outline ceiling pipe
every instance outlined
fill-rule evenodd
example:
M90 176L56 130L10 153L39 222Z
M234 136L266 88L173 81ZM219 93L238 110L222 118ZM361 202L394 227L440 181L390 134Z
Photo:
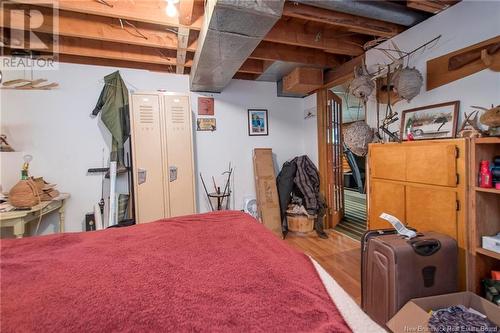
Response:
M295 0L295 2L326 9L374 19L410 27L415 25L427 19L430 15L425 13L414 11L403 5L386 1L371 1L349 0Z
M198 44L190 74L190 85L191 91L215 92L221 92L241 66L269 31L280 18L283 10L284 0L206 0L205 5L205 12L203 25L198 40Z

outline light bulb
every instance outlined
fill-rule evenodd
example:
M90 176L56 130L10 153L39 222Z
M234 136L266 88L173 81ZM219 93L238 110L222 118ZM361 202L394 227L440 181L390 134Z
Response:
M177 10L173 2L169 1L167 3L166 9L166 13L169 17L173 17L177 15Z

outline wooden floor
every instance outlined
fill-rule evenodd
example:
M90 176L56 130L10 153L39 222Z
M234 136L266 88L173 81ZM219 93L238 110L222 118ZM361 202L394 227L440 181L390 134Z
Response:
M321 239L313 232L303 235L293 233L289 233L285 240L288 244L314 258L346 291L359 305L361 300L360 277L360 242L354 240L337 232L332 230L327 231L329 239Z

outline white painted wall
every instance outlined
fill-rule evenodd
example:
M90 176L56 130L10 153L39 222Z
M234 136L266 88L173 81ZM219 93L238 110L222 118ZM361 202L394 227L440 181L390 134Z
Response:
M31 170L32 175L41 175L50 182L57 183L60 191L72 193L68 202L66 231L81 231L84 227L84 214L91 211L94 204L100 199L101 177L97 175L86 175L87 168L101 166L102 149L108 157L110 137L106 129L98 125L98 120L89 116L94 107L103 85L102 78L118 68L69 64L60 64L58 70L35 73L35 77L43 77L60 84L60 88L49 91L30 91L0 90L0 117L2 132L7 134L14 149L34 155ZM222 94L214 94L217 132L195 132L195 161L197 173L202 172L207 179L221 174L231 162L235 168L234 197L234 208L241 210L244 196L255 196L253 176L252 151L253 147L269 147L273 149L279 166L288 159L304 152L303 112L301 99L283 98L276 97L276 85L271 83L234 80ZM130 90L152 90L163 89L174 92L189 93L189 76L158 73L129 69L119 69ZM270 134L266 137L249 137L247 127L247 108L267 108L269 112ZM57 215L53 215L40 227L41 233L50 233L56 230ZM6 163L1 162L2 174L6 171L18 175L22 161ZM199 211L206 211L208 207L200 184L197 185ZM4 72L4 80L18 78L22 73ZM197 94L191 94L193 112L197 111ZM122 182L122 192L126 189L126 182ZM219 176L217 180L221 185L224 178Z
M459 49L472 45L500 34L500 1L463 1L396 36L392 39L401 50L409 51L440 35L442 36L436 45L412 56L410 63L411 67L415 66L426 79L426 61ZM469 113L472 105L488 106L500 104L500 74L489 70L485 70L429 91L425 90L425 82L419 95L409 103L405 101L398 102L393 109L401 114L402 110L456 100L460 100L460 109L459 126L465 112ZM377 63L387 63L391 62L379 50L369 50L366 55L366 61L370 71L375 70ZM376 111L375 96L372 95L367 106L367 121L372 127L376 127ZM398 121L390 127L394 131L399 129L400 125ZM390 43L386 42L380 47L390 47ZM380 110L385 110L385 104Z

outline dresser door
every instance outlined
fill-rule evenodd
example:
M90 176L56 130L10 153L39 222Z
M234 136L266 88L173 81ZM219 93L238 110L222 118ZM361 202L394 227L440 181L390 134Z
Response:
M372 179L370 183L369 202L369 219L368 230L376 229L393 228L391 224L379 217L383 212L394 216L404 223L405 221L405 186L401 184L376 179Z
M411 146L406 146L406 180L409 182L455 187L457 184L457 147L453 144L433 143Z
M420 187L408 185L406 188L406 223L410 226L421 232L428 231L434 231L448 235L456 239L458 238L457 219L457 199L455 191L445 189L437 187Z

